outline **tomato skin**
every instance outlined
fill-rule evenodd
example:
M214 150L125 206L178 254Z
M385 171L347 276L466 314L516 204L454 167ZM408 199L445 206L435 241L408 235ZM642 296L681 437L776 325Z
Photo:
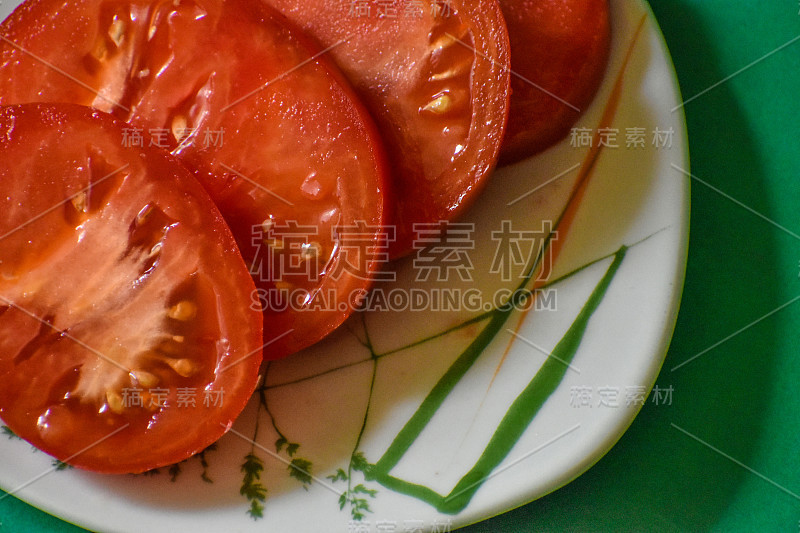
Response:
M255 288L227 226L201 186L188 171L165 151L123 146L123 125L104 113L74 105L28 104L0 107L0 207L6 215L0 222L0 369L0 417L15 433L40 449L73 466L104 473L140 472L181 461L207 448L230 428L255 389L261 358L261 313L240 304ZM122 398L137 388L151 403L140 407ZM195 392L195 405L181 405L181 393ZM219 401L204 405L205 395Z
M495 166L507 122L509 91L509 46L505 23L497 0L449 0L445 2L425 2L422 12L407 13L410 3L403 0L370 4L370 11L354 12L355 3L320 0L263 0L283 13L322 44L354 86L376 120L385 140L392 170L392 185L395 196L395 209L390 218L397 238L390 246L391 257L398 258L414 251L414 224L433 224L458 218L475 201Z
M298 309L264 310L265 358L279 359L317 342L345 320L355 308L349 295L368 288L372 272L381 266L369 249L381 246L384 225L387 164L381 141L371 118L325 54L280 15L264 4L242 0L185 0L178 3L150 0L109 2L85 0L65 4L57 0L30 0L10 16L1 29L19 48L3 43L0 49L0 103L43 101L82 103L106 111L157 139L195 173L225 217L260 290L272 294L287 288L308 293L308 301ZM370 242L350 247L349 262L354 266L341 272L343 243L333 237L342 229L363 221L370 229ZM303 244L317 253L309 262L297 250L281 244L291 225L315 229ZM330 305L318 306L313 295L333 291L338 296ZM268 237L260 229L268 222L274 227ZM294 270L285 269L286 264L312 265ZM67 43L62 47L52 47L53 42ZM58 65L59 72L46 65Z
M591 102L602 81L609 57L611 33L608 0L539 0L532 2L513 0L499 0L507 23L511 46L512 92L509 122L501 154L501 164L515 163L547 148L567 135L573 125Z

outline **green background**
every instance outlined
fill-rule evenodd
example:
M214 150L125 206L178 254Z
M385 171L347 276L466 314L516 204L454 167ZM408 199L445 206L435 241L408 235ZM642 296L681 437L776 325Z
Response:
M627 433L604 459L577 480L537 502L464 529L464 533L548 531L800 531L800 416L800 299L800 226L800 39L737 74L737 72L800 35L800 0L653 0L651 4L672 54L683 95L687 99L736 74L685 106L692 163L692 221L687 277L675 335L657 386L673 389L671 406L648 402ZM82 531L10 497L0 500L0 531ZM699 354L695 360L673 371L677 365Z

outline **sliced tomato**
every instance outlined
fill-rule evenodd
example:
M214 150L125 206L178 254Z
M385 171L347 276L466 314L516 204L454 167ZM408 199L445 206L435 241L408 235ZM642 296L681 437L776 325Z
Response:
M532 2L513 0L499 0L507 23L511 47L512 89L511 108L506 136L501 153L501 162L505 164L521 160L543 150L566 136L583 111L591 102L599 87L606 69L610 47L610 17L608 0L539 0Z
M65 3L58 0L32 0L21 7L1 26L5 40L0 51L0 104L39 101L66 101L94 106L132 124L130 134L149 133L154 143L167 147L198 175L232 229L259 289L250 299L266 304L264 326L267 358L280 358L316 342L338 326L355 308L374 271L381 264L379 249L384 241L384 182L386 171L382 144L371 118L329 59L280 15L264 4L244 0L120 1L87 0Z
M255 288L227 226L204 190L188 171L165 151L123 147L123 126L108 115L81 106L32 104L0 108L0 267L0 417L19 436L66 463L94 471L114 473L139 472L180 461L211 445L229 428L255 390L261 359L261 313L243 304Z
M509 91L509 46L504 22L497 0L360 1L298 0L266 0L319 40L354 85L376 119L384 136L392 166L393 188L396 193L396 209L393 219L397 234L391 249L392 257L398 257L412 251L415 224L433 224L458 217L475 199L496 162L507 119Z

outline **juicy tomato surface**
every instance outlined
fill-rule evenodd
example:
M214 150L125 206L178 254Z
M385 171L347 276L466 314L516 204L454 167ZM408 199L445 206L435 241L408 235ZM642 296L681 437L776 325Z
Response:
M262 0L275 7L320 41L355 87L375 118L384 137L392 169L392 186L396 196L392 220L396 230L396 239L390 246L391 256L399 257L413 250L415 224L432 224L456 218L473 202L494 167L503 137L508 111L509 85L509 45L503 18L497 0L453 0L358 2L319 0Z
M46 101L88 104L130 123L129 141L142 132L152 137L147 143L167 147L195 172L228 222L259 289L241 304L264 304L265 357L272 359L291 354L323 338L352 312L378 265L383 236L386 163L382 143L371 119L330 59L282 16L265 4L243 0L81 0L66 3L59 0L32 0L19 7L0 28L6 39L0 48L0 104Z
M123 125L104 113L74 105L27 104L0 108L0 306L0 417L20 437L68 464L95 471L112 473L139 472L180 461L203 450L227 431L254 391L261 361L261 312L243 306L254 286L231 233L205 191L187 169L165 151L124 146Z
M510 112L507 130L501 153L501 164L513 163L541 151L563 138L591 102L604 76L610 49L610 17L608 0L540 0L534 1L500 0L507 25L511 46L512 92Z

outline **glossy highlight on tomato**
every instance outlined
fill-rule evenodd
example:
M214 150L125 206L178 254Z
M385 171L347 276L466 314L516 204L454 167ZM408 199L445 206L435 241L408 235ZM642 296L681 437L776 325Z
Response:
M255 390L261 359L261 313L241 304L255 288L231 233L205 191L187 169L165 151L124 146L124 125L106 114L76 105L27 104L0 108L0 264L0 417L16 434L65 463L94 471L112 473L140 472L177 462L205 449L228 430Z
M412 251L416 224L429 225L457 218L474 202L495 165L506 126L509 94L509 45L505 24L497 0L432 0L421 2L402 0L358 2L321 0L262 0L275 7L321 42L353 85L374 116L385 140L391 164L395 206L391 219L396 231L396 240L389 245L392 256L399 257Z
M379 266L376 250L384 244L386 165L382 142L368 113L324 52L268 5L244 0L81 0L65 3L58 0L30 0L17 9L0 27L5 39L0 48L0 104L40 101L79 103L103 110L130 124L129 140L149 135L149 142L169 150L196 173L229 224L259 289L241 304L281 301L285 295L300 295L293 307L268 306L264 313L265 358L283 357L318 341L343 322L358 305L356 297L369 287L372 272Z

